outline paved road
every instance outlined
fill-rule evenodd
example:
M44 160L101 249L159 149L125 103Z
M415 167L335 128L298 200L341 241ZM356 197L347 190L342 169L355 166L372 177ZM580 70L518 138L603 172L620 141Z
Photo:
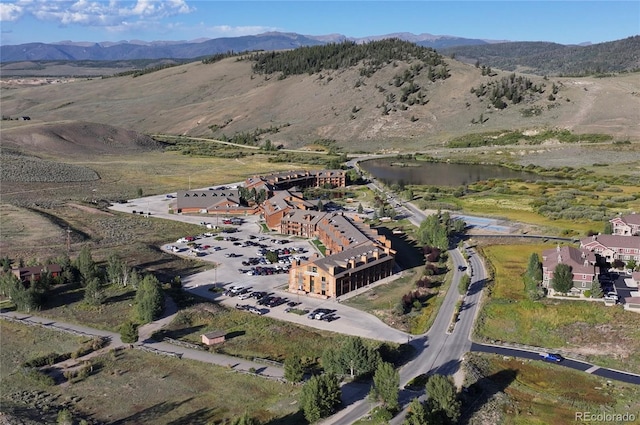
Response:
M640 385L640 375L634 374L627 372L604 368L599 367L589 363L577 360L567 358L556 364L576 370L586 372L598 376L633 384ZM531 351L484 344L473 343L471 347L471 351L489 353L534 360L541 360L540 353Z
M485 277L485 272L481 261L472 250L468 270L463 272L458 270L458 266L467 265L459 250L455 249L448 252L454 266L454 273L452 283L440 308L438 315L429 331L425 334L414 338L409 342L416 352L416 356L400 369L400 387L404 388L413 378L422 374L436 373L448 375L455 373L458 369L463 355L471 349L470 333L475 319ZM323 424L340 424L353 423L368 413L371 408L370 402L363 398L324 421ZM459 319L451 333L449 329L456 303L461 297L457 288L457 283L463 274L473 270L472 279L468 294L464 300L464 306L460 313ZM406 408L409 402L420 394L403 389L400 393L400 404ZM404 417L405 411L394 418L393 423L401 423Z

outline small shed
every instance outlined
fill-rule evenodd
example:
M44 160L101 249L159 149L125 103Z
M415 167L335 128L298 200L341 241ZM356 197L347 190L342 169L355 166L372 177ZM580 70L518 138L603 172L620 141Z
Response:
M222 343L225 341L226 332L222 331L212 331L201 335L202 337L202 343L209 346Z

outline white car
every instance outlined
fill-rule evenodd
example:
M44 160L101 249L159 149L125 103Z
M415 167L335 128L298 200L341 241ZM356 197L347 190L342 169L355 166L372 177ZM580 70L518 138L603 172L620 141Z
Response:
M615 302L619 301L619 296L614 292L609 292L604 295L604 299L606 300L617 301Z
M239 295L238 299L241 300L245 300L251 297L251 292L249 292Z

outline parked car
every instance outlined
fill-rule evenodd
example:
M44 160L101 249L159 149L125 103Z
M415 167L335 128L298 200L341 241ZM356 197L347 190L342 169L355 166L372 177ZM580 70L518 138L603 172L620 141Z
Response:
M554 353L550 353L542 352L544 353L540 353L540 355L544 361L555 362L557 363L562 361L563 360L564 360L562 356L560 354Z
M331 322L338 319L339 317L340 316L336 316L334 313L330 313L325 315L321 318L322 321Z
M246 292L239 295L238 299L243 300L245 300L251 297L251 293L250 292Z
M618 302L619 301L619 297L617 293L613 292L609 292L604 295L604 299L607 300Z
M251 297L258 299L258 300L261 299L267 295L267 293L263 291L256 291L251 293Z

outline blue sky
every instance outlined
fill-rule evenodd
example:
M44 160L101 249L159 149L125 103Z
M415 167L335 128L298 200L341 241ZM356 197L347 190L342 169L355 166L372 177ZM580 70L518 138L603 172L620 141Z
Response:
M566 44L612 41L640 34L640 1L428 1L268 1L227 1L151 0L122 1L114 0L99 1L91 0L60 1L54 0L0 0L0 41L2 45L32 42L87 41L95 42L129 40L189 40L259 34L268 31L292 32L310 35L342 34L352 38L401 32L424 33L496 40L527 41L550 41Z

